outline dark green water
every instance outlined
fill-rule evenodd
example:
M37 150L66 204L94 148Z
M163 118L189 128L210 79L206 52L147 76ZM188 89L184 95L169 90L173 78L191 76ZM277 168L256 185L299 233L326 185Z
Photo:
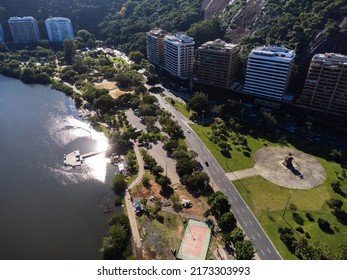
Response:
M88 158L82 167L73 169L63 165L63 155L77 149L84 153L104 149L107 145L107 140L102 134L95 131L86 123L81 121L71 99L47 86L35 85L25 85L21 81L5 77L0 75L0 259L101 259L99 251L103 236L107 233L109 214L103 214L103 205L112 205L111 179L115 171L103 155Z

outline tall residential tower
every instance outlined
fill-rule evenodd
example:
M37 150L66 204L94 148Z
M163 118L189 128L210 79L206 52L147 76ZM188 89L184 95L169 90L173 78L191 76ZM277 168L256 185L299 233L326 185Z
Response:
M316 112L326 115L347 116L347 56L333 53L327 53L323 54L315 54L311 61L309 70L303 91L297 102L298 107L306 109L307 113Z
M164 69L168 72L174 76L184 80L189 80L193 72L194 56L194 46L195 44L194 39L184 34L180 34L178 33L174 35L166 35L164 39Z
M74 38L73 29L70 19L66 18L58 17L54 17L56 18L50 18L45 21L46 29L47 29L48 37L50 42L62 42L66 39L70 39L72 40Z
M226 43L226 42L219 39L207 42L200 46L197 51L196 72L195 70L196 80L197 83L227 89L229 89L233 82L234 82L238 63L238 55L239 49L238 45Z
M5 41L5 37L2 25L0 22L0 43L4 42Z
M33 17L11 17L8 22L11 33L13 40L14 43L25 43L36 42L40 39L40 35L37 22Z
M167 33L166 31L158 28L156 28L151 30L146 34L147 44L147 56L150 62L158 66L162 66L164 63L164 38Z
M286 93L291 74L295 56L295 52L282 46L265 46L254 48L249 55L244 86L244 92L248 94L278 100L282 100Z

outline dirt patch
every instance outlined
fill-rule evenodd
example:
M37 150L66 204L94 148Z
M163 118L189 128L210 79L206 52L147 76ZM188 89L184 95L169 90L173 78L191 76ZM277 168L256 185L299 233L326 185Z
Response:
M128 90L123 90L118 88L115 82L109 81L105 79L100 83L95 83L95 86L98 88L106 89L109 90L109 94L115 99L124 94L128 93L132 93L132 91Z
M255 168L262 177L280 186L295 189L307 189L312 188L321 184L325 181L326 177L325 171L321 164L312 156L296 149L285 147L267 147L256 152L254 156L255 162ZM292 166L288 168L282 164L289 155L290 153L293 157Z

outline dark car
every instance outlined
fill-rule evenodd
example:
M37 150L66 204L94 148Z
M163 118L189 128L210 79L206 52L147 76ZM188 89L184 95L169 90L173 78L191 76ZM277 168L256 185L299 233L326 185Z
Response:
M205 164L208 168L209 167L209 163L206 161L205 160Z

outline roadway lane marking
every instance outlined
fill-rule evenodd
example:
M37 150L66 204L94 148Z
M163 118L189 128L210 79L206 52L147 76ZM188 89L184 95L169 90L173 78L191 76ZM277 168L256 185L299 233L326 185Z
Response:
M236 212L239 214L238 208L237 210L236 208Z
M221 183L221 182L219 178L217 178L217 180L219 183L220 185Z
M267 249L270 254L271 252L267 246Z
M253 224L251 220L250 219L249 221L252 226Z
M257 233L259 237L260 239L261 237L262 236L258 233Z
M263 250L261 248L261 252L265 257L265 254Z
M255 239L255 238L253 234L252 235L254 241Z
M245 212L244 208L241 208L241 209L245 214Z
M237 197L234 196L234 198L237 202L238 201Z
M243 221L244 224L247 228L247 225L245 221Z

